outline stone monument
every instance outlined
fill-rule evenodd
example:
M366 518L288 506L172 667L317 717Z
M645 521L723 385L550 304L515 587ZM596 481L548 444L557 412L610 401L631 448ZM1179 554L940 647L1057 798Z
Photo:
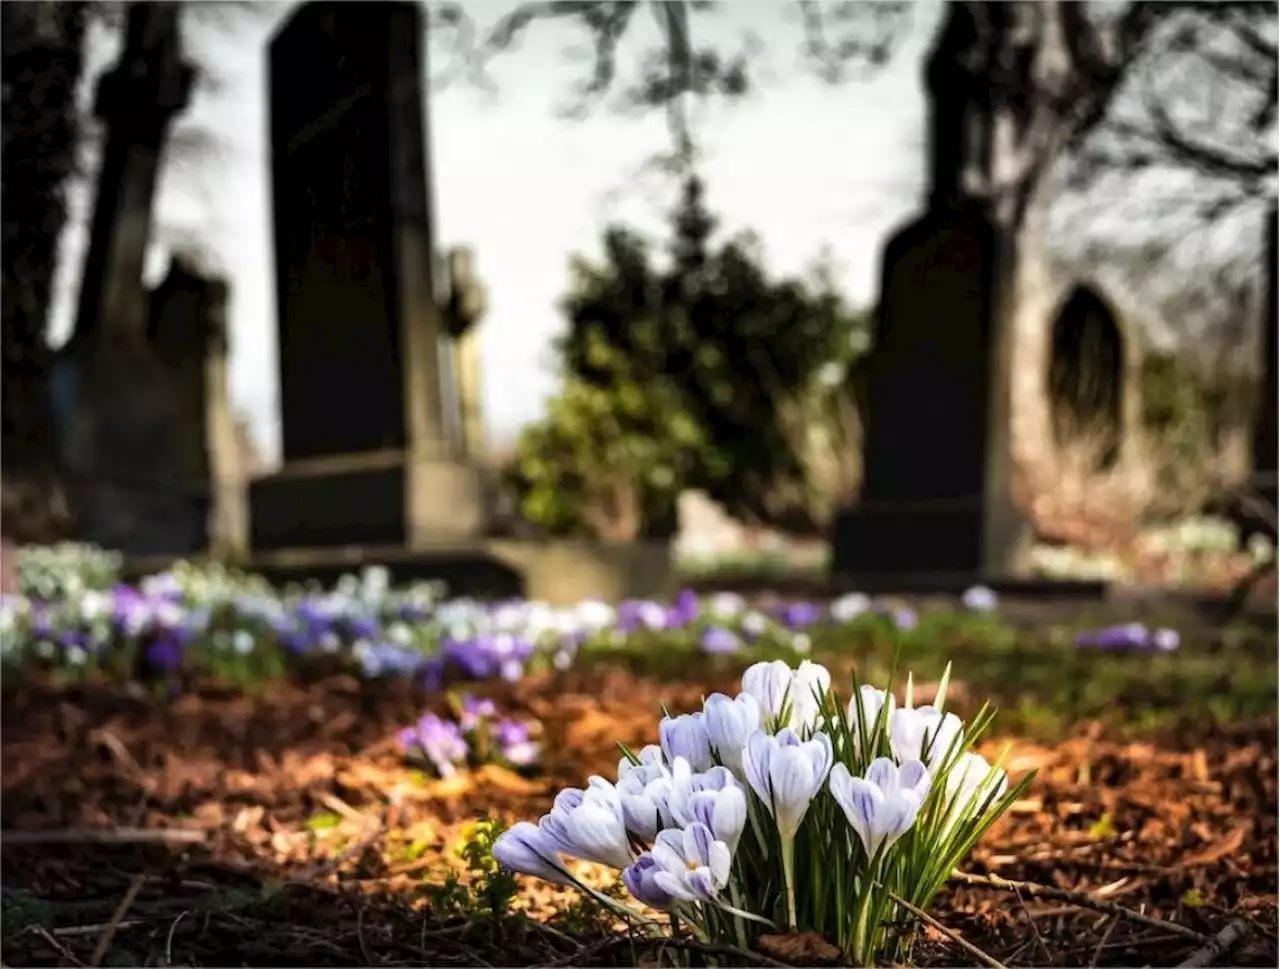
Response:
M181 474L182 419L178 376L155 352L148 339L148 301L143 280L143 264L149 241L157 177L170 122L187 104L193 80L193 69L182 59L178 5L137 2L129 6L125 42L118 64L99 81L94 109L107 130L74 334L58 356L51 381L61 422L60 451L67 478L75 538L132 554L188 554L204 546L208 495L193 487Z
M216 554L241 553L247 549L247 510L245 506L245 479L229 396L227 307L230 293L226 282L205 275L192 257L180 253L172 257L167 276L151 294L150 343L161 359L177 374L182 433L179 456L181 477L209 491L208 549Z
M1254 423L1252 458L1255 490L1274 515L1277 508L1278 431L1277 426L1278 396L1277 365L1277 320L1280 315L1280 299L1277 282L1280 275L1280 214L1274 202L1266 215L1264 255L1264 281L1262 304L1263 313L1261 341L1262 363ZM1259 529L1275 540L1276 530L1272 522Z
M1012 502L1008 372L1009 340L1005 318L1014 262L1013 240L988 201L971 191L969 170L988 142L998 137L990 110L989 81L957 51L966 41L964 16L953 16L930 56L926 77L931 96L930 184L926 212L895 233L884 249L875 341L860 395L864 411L863 482L860 504L838 515L833 528L832 570L838 577L1003 574L1015 571L1030 532Z
M418 548L480 536L486 526L482 481L448 437L441 381L443 323L433 290L433 228L428 191L422 14L419 6L409 2L315 3L300 5L270 44L271 130L283 456L282 470L250 485L251 541L254 550L379 545Z

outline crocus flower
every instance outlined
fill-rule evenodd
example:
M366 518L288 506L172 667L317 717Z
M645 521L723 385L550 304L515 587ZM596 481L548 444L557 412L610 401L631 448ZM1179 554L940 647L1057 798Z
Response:
M745 792L731 772L722 767L700 774L691 774L684 760L678 760L673 771L669 801L669 811L676 824L686 828L696 823L702 824L712 831L716 839L725 843L733 853L736 849L747 820L747 806Z
M921 760L932 770L938 768L953 746L962 743L964 725L954 713L943 713L930 705L913 708L900 708L893 711L889 721L889 733L890 745L895 758L902 763L912 760Z
M693 713L673 717L664 717L659 724L659 735L661 750L670 763L678 757L684 757L694 770L704 770L712 765L710 742L702 713Z
M530 730L528 724L508 719L502 719L493 726L494 740L500 756L510 764L519 767L527 766L536 762L540 753L540 745L530 740Z
M850 701L848 707L848 723L855 738L865 738L869 740L879 721L885 706L887 703L886 726L891 719L897 702L892 694L869 685L861 685L859 689L859 697ZM858 714L858 702L860 698L863 719L859 723Z
M853 777L843 763L837 763L830 772L829 790L863 844L869 858L874 859L908 831L914 822L929 790L930 777L924 764L917 760L908 761L900 768L887 758L878 758L869 765L864 778Z
M722 626L708 626L703 631L701 638L701 648L704 653L712 655L736 654L742 648L743 644L739 636L730 630Z
M895 610L893 614L893 620L896 627L901 631L909 631L914 629L918 626L919 622L918 614L912 609L903 607Z
M708 603L708 612L713 616L722 620L732 619L740 615L745 608L745 601L742 596L731 592L721 592L712 595Z
M762 726L760 705L757 699L749 693L742 693L732 699L723 694L714 693L704 701L703 719L711 747L724 765L740 771L742 763L742 751L748 737Z
M431 763L440 777L450 777L456 774L457 766L465 763L469 752L469 748L456 723L444 720L434 714L428 713L419 719L417 724L401 732L399 739L409 753L417 753Z
M658 885L656 875L663 871L651 852L645 852L631 865L622 871L622 879L629 892L639 901L656 909L663 910L670 908L676 900Z
M979 812L990 797L993 804L1007 789L1007 776L1002 769L993 771L987 760L976 752L967 752L958 758L947 774L946 789L947 801L950 806L948 822L953 823L962 819L965 812Z
M791 726L798 730L806 730L814 727L819 717L821 698L829 692L831 684L831 674L826 668L819 664L804 659L799 665L793 674L790 698L791 702Z
M758 702L762 715L775 722L780 717L792 685L793 672L787 664L779 659L771 662L760 662L749 667L742 675L742 691L753 696Z
M652 877L655 885L672 898L683 901L712 901L728 883L732 855L727 845L717 839L706 825L696 822L682 831L671 829L659 833L650 854L656 866Z
M962 596L962 603L966 609L977 612L992 612L998 607L998 598L993 590L983 585L975 585L964 592Z
M850 622L867 612L872 607L869 597L861 593L849 593L832 602L829 608L832 619L840 623L846 623Z
M580 799L558 798L553 810L540 820L539 827L556 849L570 856L620 869L628 867L634 861L622 813L621 798L612 785L600 778L592 778L588 790L579 793Z
M514 825L496 839L492 848L493 857L504 867L512 871L535 876L552 883L566 885L570 880L554 848L543 832L534 824L522 821Z
M799 630L807 628L819 622L823 617L823 608L811 602L797 602L789 604L782 610L780 618L784 625L793 630Z
M1094 633L1081 635L1077 640L1077 646L1090 646L1105 650L1118 650L1145 649L1148 645L1151 633L1142 622L1133 622L1105 627Z
M821 787L832 765L833 753L829 738L821 732L803 743L793 730L785 727L772 737L759 730L750 736L744 751L743 767L748 783L773 817L784 843L793 840L813 798Z

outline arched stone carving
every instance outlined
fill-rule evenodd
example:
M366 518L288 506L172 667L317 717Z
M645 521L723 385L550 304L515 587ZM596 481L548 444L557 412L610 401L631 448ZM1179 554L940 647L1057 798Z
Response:
M1051 323L1046 388L1055 443L1060 450L1079 443L1098 447L1098 470L1112 468L1120 459L1125 441L1134 431L1128 399L1136 392L1130 366L1133 350L1114 310L1092 286L1080 284L1071 289Z

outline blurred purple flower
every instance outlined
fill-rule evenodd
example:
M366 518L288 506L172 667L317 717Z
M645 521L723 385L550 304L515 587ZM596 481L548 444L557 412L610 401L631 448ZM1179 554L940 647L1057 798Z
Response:
M501 758L515 766L528 766L536 761L540 753L540 747L529 738L529 725L515 720L504 719L497 722L494 727L494 740Z
M737 653L743 646L742 640L732 631L722 626L708 626L703 631L701 638L701 647L704 654L723 655Z
M460 699L462 711L459 721L460 726L464 733L474 730L483 721L493 719L497 714L497 709L492 700L485 698L477 698L469 694L463 694Z
M676 599L671 608L666 611L666 628L682 628L693 622L698 616L700 609L698 596L693 590L683 589L677 594Z
M416 725L400 731L399 740L405 749L406 755L422 757L430 763L441 777L449 777L455 774L459 765L465 764L469 751L468 746L457 724L429 713L420 718Z
M803 630L819 622L824 618L825 610L820 606L812 602L803 601L788 604L781 610L780 621L791 630Z
M1099 649L1107 651L1152 651L1167 652L1177 650L1180 645L1180 636L1176 630L1164 628L1153 631L1140 621L1109 626L1091 633L1080 634L1075 643L1078 647Z
M915 629L918 625L919 621L917 613L913 610L909 608L903 607L894 611L893 616L893 620L897 628L902 631L909 631Z

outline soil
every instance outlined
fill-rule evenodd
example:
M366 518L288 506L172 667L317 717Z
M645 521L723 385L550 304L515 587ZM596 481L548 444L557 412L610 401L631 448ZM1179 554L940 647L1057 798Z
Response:
M400 761L394 735L427 707L408 686L369 685L342 676L307 685L275 683L250 696L195 683L172 701L108 685L61 687L37 680L6 697L2 709L4 960L5 965L620 965L653 959L615 941L574 938L566 928L543 925L570 896L527 879L518 903L539 920L517 933L444 918L428 906L422 883L459 864L452 849L477 815L534 820L561 787L616 773L619 740L635 747L655 741L658 704L688 710L713 689L733 689L735 681L660 682L613 669L579 670L478 689L506 711L540 719L544 727L544 772L532 780L492 767L446 781L424 783ZM987 836L965 869L1093 895L1093 900L1051 898L968 883L947 888L934 914L944 926L1003 963L1046 966L1175 965L1234 920L1245 922L1244 936L1210 965L1277 965L1277 722L1271 717L1249 724L1185 726L1156 736L1117 736L1083 723L1052 747L1014 741L1010 772L1040 771L1027 795ZM914 960L921 965L978 964L948 934L929 928ZM1148 924L1104 908L1106 901L1183 928ZM767 958L742 952L736 964Z

